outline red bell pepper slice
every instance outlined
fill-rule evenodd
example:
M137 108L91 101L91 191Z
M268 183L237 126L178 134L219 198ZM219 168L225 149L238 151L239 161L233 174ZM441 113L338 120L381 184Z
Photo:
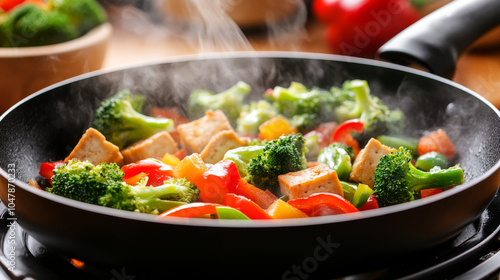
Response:
M40 164L40 166L39 175L42 176L42 177L50 180L54 174L53 171L56 168L65 164L63 160L60 161L44 162Z
M377 199L375 198L375 194L371 194L370 196L364 205L359 208L360 211L370 210L374 209L378 209L379 207Z
M429 197L433 195L435 195L443 192L443 190L438 188L432 188L430 189L425 189L421 190L421 196L422 198Z
M225 195L223 200L223 204L234 208L240 211L251 219L272 219L272 217L266 212L257 204L248 198L233 193L229 193Z
M219 203L220 205L223 201L224 197L227 193L234 193L237 185L240 179L240 176L236 164L230 160L223 160L216 163L209 169L203 173L203 182L198 185L197 186L200 191L199 200L203 202Z
M249 183L244 179L240 177L235 193L238 195L243 196L253 201L263 209L267 209L276 199L278 199L275 195L268 191L267 192Z
M148 181L147 185L152 186L158 186L163 185L164 181L169 179L174 176L172 167L156 159L151 158L147 159L141 160L140 161L126 165L121 168L124 173L124 180L126 181L131 178L139 174L144 173L148 175Z
M178 206L170 209L160 214L159 217L177 217L190 218L197 217L205 215L216 215L217 211L216 208L220 204L211 203L207 203L195 202L197 203L192 203Z
M448 136L446 132L442 129L438 129L438 130L431 132L428 134L421 137L417 147L419 155L422 155L433 151L438 152L444 155L449 159L450 159L456 154L456 150L454 145Z
M333 211L328 211L328 214L339 214L359 212L359 210L342 196L337 194L329 193L314 193L307 197L293 199L288 201L289 204L297 208L305 213L309 216L313 216L318 215L321 213L326 213L323 211L317 211L317 207L323 208L322 207L326 206Z
M321 149L329 145L332 137L333 133L338 125L338 123L336 122L327 122L321 124L317 127L304 135L304 139L308 137L312 134L316 134L318 137Z
M356 141L352 135L353 132L361 133L364 128L364 123L359 119L352 119L343 122L335 129L332 135L331 143L341 143L353 147L354 154L357 155L360 150L358 141Z

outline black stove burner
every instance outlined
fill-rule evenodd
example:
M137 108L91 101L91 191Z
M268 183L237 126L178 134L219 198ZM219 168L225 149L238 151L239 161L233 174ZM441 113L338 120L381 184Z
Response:
M368 273L346 277L350 279L445 279L468 280L475 279L500 280L500 189L489 206L476 221L471 224L455 238L430 251L415 255L410 258L405 257L403 261L392 266ZM15 217L10 216L5 206L0 203L0 279L27 280L52 280L65 279L82 280L91 279L120 280L161 279L161 276L147 275L140 271L131 271L126 268L94 267L66 257L50 250L27 234L23 230L15 221Z

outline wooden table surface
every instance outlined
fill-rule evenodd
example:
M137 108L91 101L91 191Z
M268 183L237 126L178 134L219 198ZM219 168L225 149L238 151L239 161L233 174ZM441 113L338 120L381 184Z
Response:
M103 68L113 68L161 59L194 54L225 51L298 51L320 53L332 53L323 40L325 27L312 19L305 24L299 24L292 30L272 30L268 32L254 32L244 35L240 34L238 29L230 27L223 31L205 32L198 32L177 24L161 23L156 23L140 11L133 8L121 7L109 11L110 20L114 27L114 31L108 47L108 52ZM479 47L473 48L464 54L458 62L454 81L471 89L478 93L500 108L500 40L499 31L494 34L490 34ZM220 40L221 34L230 34L231 40ZM483 47L488 44L487 50ZM211 36L206 34L216 34Z

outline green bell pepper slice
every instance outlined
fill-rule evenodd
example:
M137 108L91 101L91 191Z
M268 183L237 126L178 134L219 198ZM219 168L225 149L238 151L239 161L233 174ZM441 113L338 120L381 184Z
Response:
M370 196L374 192L368 185L364 184L359 184L354 195L352 200L352 204L358 209L364 205L367 201Z
M249 220L251 219L240 211L234 208L226 206L217 206L216 209L218 219L230 219L245 220Z
M415 165L415 167L424 171L430 171L433 167L438 167L442 169L446 169L448 166L448 162L447 158L443 154L436 152L429 152L427 153L422 155L417 158Z

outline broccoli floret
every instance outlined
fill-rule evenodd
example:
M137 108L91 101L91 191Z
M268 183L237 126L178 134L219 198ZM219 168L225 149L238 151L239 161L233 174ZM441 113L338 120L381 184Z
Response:
M254 136L259 134L259 126L266 121L275 117L279 114L277 110L273 105L263 99L258 101L253 101L249 104L242 107L239 118L237 120L236 131L241 134Z
M319 125L318 118L319 118L317 114L311 113L302 113L304 114L296 115L294 116L289 119L290 124L294 127L301 133L306 133L310 131Z
M374 180L374 187L376 198L381 206L387 206L411 201L419 197L421 190L429 188L438 188L443 189L464 183L464 175L460 165L456 165L447 169L438 170L427 172L417 169L411 162L412 158L411 153L407 148L400 147L397 152L386 155L381 158L375 171Z
M0 47L26 47L48 45L55 44L71 40L78 37L78 32L75 27L71 24L69 17L60 11L45 10L37 5L33 4L22 4L7 14L6 18L0 27L1 31L4 35L0 37Z
M99 199L109 191L120 191L122 188L122 184L124 173L117 164L113 163L106 164L106 163L95 165L87 161L70 160L67 164L57 167L54 171L52 178L52 186L46 190L52 193L83 202L94 204L99 204Z
M144 213L152 213L157 214L179 205L198 201L199 191L194 184L190 183L186 178L176 179L178 178L171 178L162 185L156 187L143 185L131 186L123 183L121 189L111 189L105 194L99 198L99 205L112 208L132 211Z
M78 32L79 36L83 35L92 29L106 22L107 18L106 13L102 6L95 0L50 0L49 5L50 9L66 14L71 22Z
M226 152L223 159L228 160L234 161L242 178L248 175L247 169L250 161L258 155L264 152L264 145L248 145L250 146L245 146L232 149Z
M314 133L309 133L305 135L304 136L305 146L307 150L307 152L305 156L308 161L316 161L318 156L322 149L321 146L320 139L318 135L319 134L312 132Z
M247 83L240 81L230 88L223 92L217 93L207 90L196 90L190 94L188 102L188 117L191 119L195 119L204 116L206 110L221 110L227 117L233 127L236 127L236 121L238 118L245 99L250 92L251 88Z
M267 92L264 97L274 105L283 116L290 119L292 124L299 129L302 134L313 128L321 123L334 120L333 109L339 105L341 99L338 91L330 91L317 88L309 89L303 84L296 82L292 82L288 88L284 88L279 86L274 87L274 89Z
M351 90L354 94L354 99L350 100L345 100L342 105L335 108L335 115L338 122L343 122L350 119L354 119L358 118L362 120L364 124L364 130L365 138L394 131L399 131L405 127L406 118L404 114L401 110L397 109L392 110L381 101L378 97L371 95L367 81L363 80L352 80L344 83L343 88L347 90Z
M305 145L303 136L300 134L295 134L291 135L284 135L277 139L269 141L264 147L263 151L250 161L247 170L248 174L245 178L252 184L262 189L268 189L279 196L279 189L278 176L287 173L302 170L307 168L307 161L304 155L307 153L307 149Z
M142 140L162 131L172 131L174 128L174 120L166 118L156 118L144 115L133 108L141 107L142 97L133 97L129 90L123 90L101 103L95 114L92 126L103 134L107 140L116 145L121 149L132 143Z
M63 196L72 199L92 204L130 211L146 213L156 213L165 211L180 204L194 202L198 200L199 191L194 184L191 183L184 178L180 179L173 178L165 181L163 185L156 187L142 185L134 186L130 186L123 182L124 173L116 163L103 163L95 165L87 161L70 160L67 164L57 167L52 178L52 187L46 189L48 192Z

